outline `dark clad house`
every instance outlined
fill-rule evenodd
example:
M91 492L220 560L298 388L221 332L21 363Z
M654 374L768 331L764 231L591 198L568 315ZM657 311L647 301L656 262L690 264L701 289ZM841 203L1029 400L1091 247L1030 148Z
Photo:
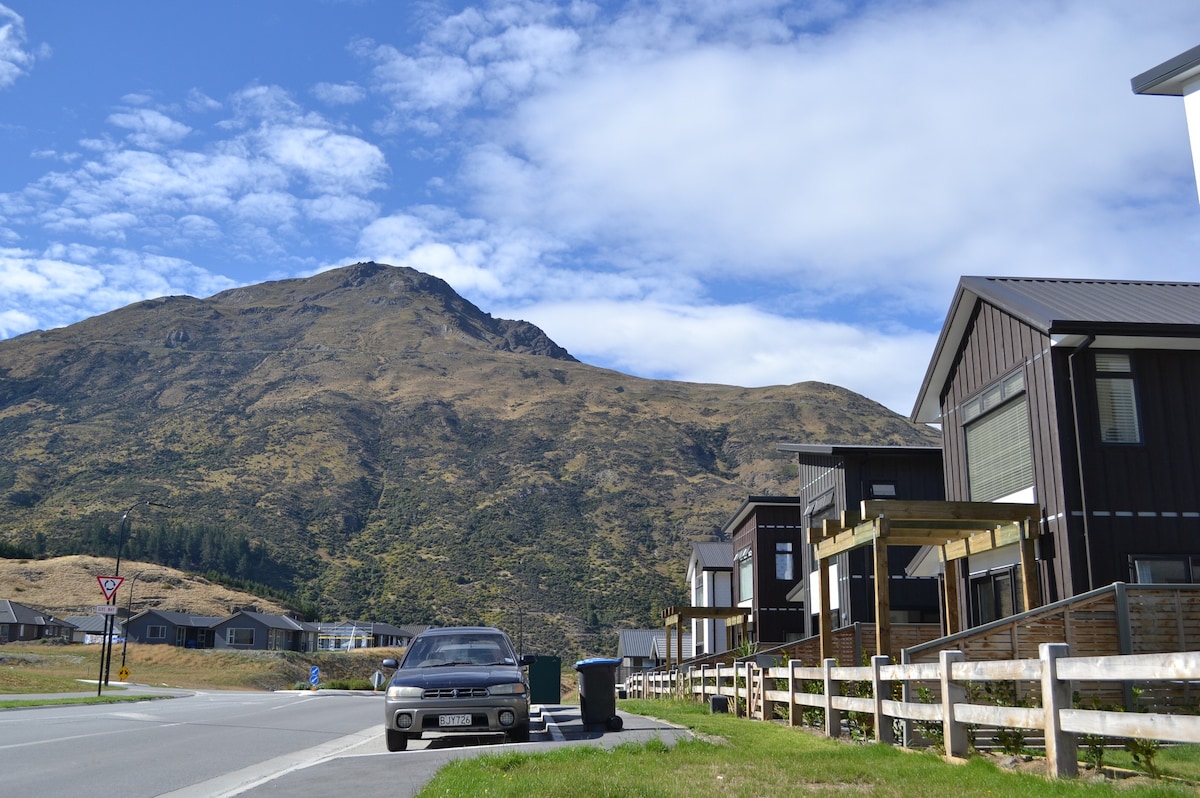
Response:
M722 530L722 536L731 539L733 555L732 585L734 606L749 610L751 614L747 640L742 640L742 628L733 629L733 646L748 642L771 644L787 642L805 637L805 606L802 600L790 598L802 578L802 544L804 540L801 501L798 497L749 496Z
M220 621L218 617L202 616L181 612L150 609L136 614L125 622L127 639L131 642L154 644L165 644L190 648L214 648L214 638L211 627Z
M242 610L213 624L214 647L221 649L258 650L280 650L308 652L317 650L318 629L315 624L297 620L286 616Z
M945 498L940 446L879 446L780 444L776 449L797 455L802 522L804 528L819 527L825 519L838 519L845 510L857 510L863 499L940 500ZM899 623L937 623L939 619L939 594L936 568L930 571L919 555L925 553L918 547L895 547L889 560L892 622ZM835 627L874 621L874 568L870 550L863 548L838 554L829 574L836 587L831 593ZM817 634L817 568L811 545L806 542L800 546L802 581L791 598L805 604L805 636Z
M42 640L59 640L63 642L70 642L74 627L68 621L58 619L46 612L9 600L0 600L0 643Z
M1073 596L1113 582L1180 583L1200 581L1200 410L1200 284L1109 280L962 277L911 415L914 421L942 425L946 500L955 501L1037 503L1042 511L1036 557L1041 604ZM1010 546L968 558L961 608L974 625L1020 611L1019 591L1013 589L1018 552Z

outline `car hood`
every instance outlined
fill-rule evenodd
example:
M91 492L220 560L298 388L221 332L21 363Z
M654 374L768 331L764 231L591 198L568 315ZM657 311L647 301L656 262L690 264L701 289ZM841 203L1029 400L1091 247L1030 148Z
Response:
M522 673L520 669L512 666L462 666L425 667L421 668L401 669L394 674L390 683L396 686L416 686L424 688L484 686L522 681Z

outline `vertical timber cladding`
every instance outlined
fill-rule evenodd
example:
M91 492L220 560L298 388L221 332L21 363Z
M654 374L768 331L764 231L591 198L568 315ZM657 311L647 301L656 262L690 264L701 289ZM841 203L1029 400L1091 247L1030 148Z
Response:
M1069 524L1071 512L1065 507L1063 467L1075 463L1074 452L1065 452L1059 426L1072 423L1069 408L1058 408L1055 387L1056 362L1061 372L1066 370L1068 353L1052 351L1050 338L1031 326L985 302L977 301L969 324L960 343L954 365L941 400L944 448L943 459L947 501L968 501L970 496L962 406L1004 377L1019 370L1023 374L1034 475L1034 501L1043 507L1038 578L1043 603L1088 589L1071 568ZM959 591L962 617L970 617L963 603L968 591Z
M1200 473L1200 413L1196 412L1195 397L1200 394L1200 352L1184 350L1134 349L1120 351L1129 356L1138 407L1142 441L1138 445L1101 443L1097 413L1093 354L1083 359L1085 379L1080 380L1081 437L1086 479L1084 487L1095 582L1099 585L1115 581L1131 581L1130 561L1133 556L1200 556L1200 489L1196 475Z

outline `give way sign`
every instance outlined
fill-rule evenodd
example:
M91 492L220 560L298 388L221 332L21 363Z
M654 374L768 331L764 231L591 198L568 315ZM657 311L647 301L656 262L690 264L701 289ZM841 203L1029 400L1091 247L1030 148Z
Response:
M114 576L96 576L106 600L111 601L117 590L124 581L124 577Z

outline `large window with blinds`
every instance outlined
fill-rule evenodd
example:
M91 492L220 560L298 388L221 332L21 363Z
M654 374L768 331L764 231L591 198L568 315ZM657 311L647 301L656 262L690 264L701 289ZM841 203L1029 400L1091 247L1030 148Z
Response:
M982 502L998 500L1033 486L1033 469L1027 403L1022 372L1016 372L998 382L964 405L963 416L967 422L965 427L967 464L970 500Z
M1096 352L1095 357L1097 402L1101 441L1107 444L1140 444L1141 440L1136 391L1129 355L1122 353L1112 353Z

